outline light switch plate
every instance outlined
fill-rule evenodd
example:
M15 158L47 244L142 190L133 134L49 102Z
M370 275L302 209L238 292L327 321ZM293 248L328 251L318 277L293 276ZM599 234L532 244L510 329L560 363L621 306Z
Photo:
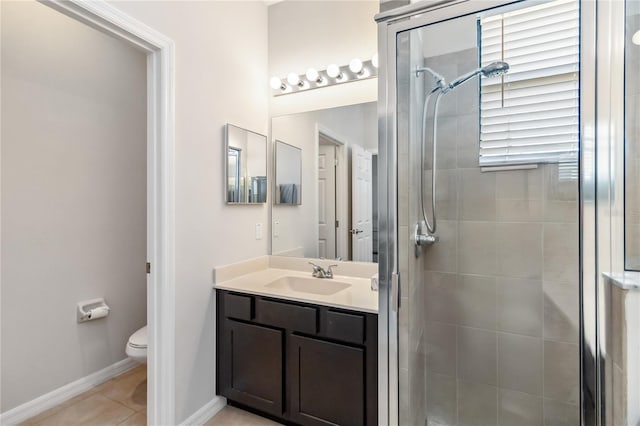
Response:
M255 236L256 240L261 240L262 238L262 223L256 223L255 228Z
M279 237L280 223L278 220L274 221L273 234L273 235L275 238Z

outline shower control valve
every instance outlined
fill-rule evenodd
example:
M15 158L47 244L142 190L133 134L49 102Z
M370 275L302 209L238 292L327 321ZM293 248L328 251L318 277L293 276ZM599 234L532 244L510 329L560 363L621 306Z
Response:
M439 241L439 237L437 235L433 235L426 233L421 233L421 227L419 222L415 224L413 239L417 250L421 247L431 245Z
M415 239L415 243L420 246L425 246L433 244L439 241L439 237L434 235L426 234L416 234Z

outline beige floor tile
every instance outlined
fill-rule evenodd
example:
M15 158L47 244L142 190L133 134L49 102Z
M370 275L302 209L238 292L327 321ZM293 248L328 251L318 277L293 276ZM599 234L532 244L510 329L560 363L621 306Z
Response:
M94 388L89 390L49 409L31 418L24 422L19 424L19 426L29 426L37 424L44 419L60 411L81 401L98 392L98 388Z
M138 364L138 365L128 370L127 370L113 379L114 380L119 380L127 377L133 375L138 375L142 372L146 377L147 368L146 364Z
M109 380L89 390L49 409L35 416L20 424L20 426L29 426L37 424L44 419L52 415L89 397L90 396L103 391L107 388L111 386L111 382L115 381L119 379L138 372L142 368L146 372L146 366L142 365L141 366L130 369L115 378Z
M77 403L67 407L35 424L41 426L62 426L85 425L100 426L117 425L135 413L135 411L127 407L100 394L94 394Z
M80 412L91 411L91 404L96 404L95 410L100 410L105 404L105 398L114 402L112 407L125 406L127 415L119 420L128 425L146 425L146 365L140 365L77 396L45 411L20 424L20 426L34 426L44 424L75 424L72 417ZM85 402L88 398L100 393L103 398L95 398ZM91 424L104 424L100 420ZM107 419L107 424L116 424ZM60 413L58 417L53 416Z
M145 413L139 412L137 412L131 416L117 426L146 426L147 424L147 418Z
M270 420L231 406L225 406L220 412L205 424L205 426L275 426L280 424Z
M145 412L146 410L147 389L146 368L137 367L113 379L103 385L100 393L108 398L118 401L130 408L136 411Z

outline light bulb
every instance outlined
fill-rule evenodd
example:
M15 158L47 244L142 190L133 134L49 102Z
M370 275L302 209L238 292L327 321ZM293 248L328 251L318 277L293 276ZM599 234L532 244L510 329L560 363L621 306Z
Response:
M286 88L282 82L281 79L275 76L270 79L270 87L275 90L281 89L279 90L285 90Z
M379 57L377 51L372 57L371 61L373 66L376 68L380 67L379 66Z
M349 68L353 73L358 74L362 74L363 70L363 65L362 61L358 58L353 58L349 64Z
M290 72L287 77L287 81L290 85L295 86L299 84L300 83L300 79L297 73Z
M342 78L342 75L340 71L340 67L338 65L334 64L330 64L327 68L327 74L332 78L338 78L338 79Z
M313 68L309 68L306 72L306 74L305 75L308 81L318 83L318 84L322 82L322 78L319 74L317 70Z
M632 42L636 45L640 45L640 30L637 30L632 37Z

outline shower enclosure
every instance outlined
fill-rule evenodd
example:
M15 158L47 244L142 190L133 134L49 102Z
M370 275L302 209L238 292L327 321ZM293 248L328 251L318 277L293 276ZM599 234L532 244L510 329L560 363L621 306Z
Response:
M379 15L379 49L382 55L380 87L380 187L385 196L380 203L380 305L381 341L388 344L380 353L381 418L400 425L562 425L595 424L601 415L596 327L598 280L596 273L595 180L595 2L558 0L507 2L425 1Z

